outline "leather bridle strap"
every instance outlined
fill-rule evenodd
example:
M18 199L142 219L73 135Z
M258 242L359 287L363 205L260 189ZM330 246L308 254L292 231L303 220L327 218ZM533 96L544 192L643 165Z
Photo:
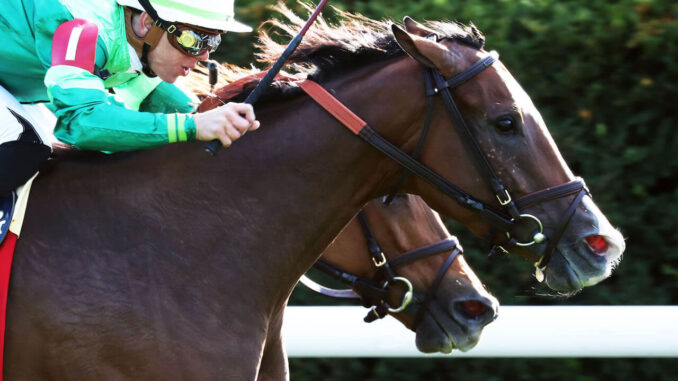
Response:
M423 258L437 254L449 250L456 249L463 250L456 237L447 237L441 241L418 248L405 253L389 261L389 263L392 268L396 268Z
M305 285L315 291L328 296L346 298L360 298L365 307L375 306L366 317L366 321L370 322L385 316L387 308L383 306L383 300L388 296L388 289L383 287L377 281L365 279L349 273L323 259L319 259L314 265L316 269L345 284L356 289L358 293L353 293L349 290L336 290L321 286L309 279L301 282ZM392 269L412 262L450 250L452 251L436 276L424 299L429 301L433 299L443 277L457 256L464 252L456 237L447 237L441 241L409 251L388 262ZM418 311L426 310L426 305Z
M417 327L423 318L426 311L428 311L428 306L431 301L435 298L435 296L444 276L456 258L461 252L460 248L455 248L443 264L440 269L431 285L428 289L425 295L423 300L419 303L421 306L417 312L413 326Z
M371 280L365 279L349 273L342 269L322 259L318 259L314 265L315 268L335 279L353 288L358 291L358 295L362 301L365 307L369 307L378 303L386 298L388 294L388 290L383 287L378 283Z
M576 177L575 179L567 183L537 191L523 196L515 201L518 209L523 210L535 204L560 198L580 192L582 189L586 191L586 193L590 193L587 188L582 178Z
M391 280L394 276L386 259L370 227L366 216L364 210L361 209L357 214L357 218L361 226L371 258L376 267L384 270L386 279Z
M583 199L583 197L589 194L587 189L583 187L579 192L568 208L568 209L564 215L562 221L551 236L548 246L546 247L540 260L535 263L535 265L538 269L543 271L548 264L555 250L558 243L570 221L574 215L578 206Z
M446 82L443 77L432 69L428 69L432 74L454 128L455 127L466 147L469 147L469 151L476 167L483 175L483 177L488 183L502 206L504 206L511 216L516 219L520 218L520 214L509 196L507 191L499 179L479 144L462 115L453 99L450 89L460 85L477 75L495 62L498 56L496 52L491 52L489 55L477 62L469 68Z
M463 84L477 75L493 64L498 58L498 53L495 51L491 51L489 55L473 64L473 65L461 73L458 74L452 78L444 82L444 85L438 85L437 91L447 88L453 89Z
M419 140L411 156L415 159L418 159L420 155L429 132L433 117L434 105L434 97L438 91L434 88L432 74L428 71L424 71L425 80L426 108L424 124ZM390 204L400 188L407 178L410 172L404 169L402 174L391 189L388 196L383 202L386 206Z
M456 237L448 237L438 242L415 249L405 253L393 259L388 262L393 269L401 266L448 250L457 249L461 252L464 252ZM352 285L360 278L347 272L323 259L318 259L314 267L326 274L348 285Z
M409 171L415 174L464 207L475 210L480 213L481 217L493 225L505 228L513 226L514 222L511 218L491 209L438 174L407 154L375 132L368 124L343 105L320 85L310 79L297 83L307 94L351 131Z

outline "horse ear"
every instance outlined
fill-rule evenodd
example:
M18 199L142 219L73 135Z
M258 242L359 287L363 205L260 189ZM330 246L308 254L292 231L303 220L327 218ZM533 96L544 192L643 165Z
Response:
M448 49L436 42L419 36L410 34L397 25L392 24L391 29L396 41L399 45L406 53L417 61L426 66L435 69L444 75L452 63L454 58Z
M404 30L400 27L395 24L391 24L391 29L397 43L406 53L417 61L428 67L435 68L435 64L425 56L420 53L416 43L415 44L414 38L419 38L409 34Z
M437 34L433 30L428 28L422 24L419 23L410 17L406 15L403 19L403 23L407 32L416 35L420 37L426 37L433 34Z

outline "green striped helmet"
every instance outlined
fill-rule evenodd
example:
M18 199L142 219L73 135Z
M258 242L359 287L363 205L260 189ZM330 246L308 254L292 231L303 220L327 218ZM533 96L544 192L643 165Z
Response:
M157 13L159 17L168 22L177 22L199 26L204 28L224 31L243 32L251 32L252 28L234 19L234 0L148 0ZM117 0L118 4L131 7L140 10L144 10L138 0Z

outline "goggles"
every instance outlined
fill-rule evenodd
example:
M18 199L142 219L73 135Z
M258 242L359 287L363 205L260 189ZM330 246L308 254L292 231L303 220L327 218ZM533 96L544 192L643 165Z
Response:
M170 25L167 29L167 34L169 42L176 48L186 55L191 56L198 56L206 52L213 53L217 48L221 42L221 35L219 31L211 30L189 25L178 24L176 25Z

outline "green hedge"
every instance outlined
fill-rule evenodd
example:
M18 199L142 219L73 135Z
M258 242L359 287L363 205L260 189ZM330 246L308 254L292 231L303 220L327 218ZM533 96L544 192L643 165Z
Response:
M597 203L628 240L624 260L611 278L568 299L534 296L545 289L533 280L528 263L517 258L504 258L494 261L487 260L479 241L456 223L448 222L451 230L459 235L466 250L467 258L486 285L504 304L643 305L678 304L678 135L676 131L678 90L678 2L666 0L510 0L460 1L437 0L415 1L337 1L329 3L343 10L356 11L373 18L401 20L406 14L418 20L455 20L475 23L487 36L487 48L499 51L502 60L530 95L544 117L558 145L574 171L586 179ZM292 359L292 380L333 380L498 379L600 379L607 376L616 379L666 379L678 373L678 366L667 360L585 360L581 359L537 360L502 359L488 360L320 360ZM253 36L228 35L217 58L242 65L251 63ZM266 1L239 1L238 17L256 26L270 16ZM293 296L292 304L331 303L298 289Z

